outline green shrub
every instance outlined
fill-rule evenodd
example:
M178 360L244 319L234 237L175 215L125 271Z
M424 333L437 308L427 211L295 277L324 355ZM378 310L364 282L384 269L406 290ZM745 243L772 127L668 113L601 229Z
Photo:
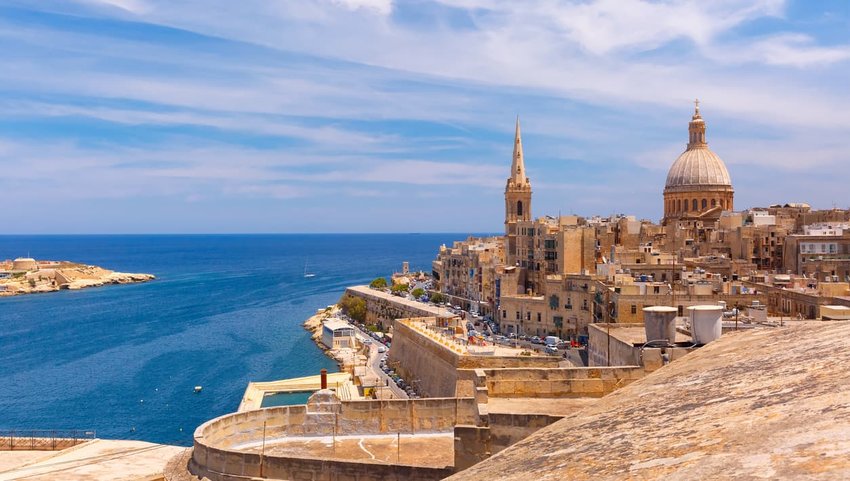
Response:
M386 278L382 277L379 277L375 279L370 283L370 287L374 289L382 289L386 288L388 284Z

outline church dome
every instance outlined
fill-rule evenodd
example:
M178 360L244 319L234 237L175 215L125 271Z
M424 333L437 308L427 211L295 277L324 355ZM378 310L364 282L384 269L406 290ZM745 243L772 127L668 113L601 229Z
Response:
M678 157L669 170L664 190L696 190L702 187L716 187L731 188L731 180L728 170L720 157L708 148L705 136L706 125L700 114L698 104L689 126L689 142L685 151Z
M731 179L724 162L712 151L707 148L689 149L682 153L670 168L664 188L710 186L731 186Z

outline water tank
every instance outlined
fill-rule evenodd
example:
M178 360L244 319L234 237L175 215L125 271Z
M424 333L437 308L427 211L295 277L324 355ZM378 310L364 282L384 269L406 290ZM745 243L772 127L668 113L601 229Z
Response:
M676 331L675 322L677 311L676 307L662 306L652 306L643 309L646 340L651 341L663 340L670 344L674 343Z
M696 306L688 307L690 317L692 334L693 339L696 344L706 344L719 338L722 332L722 328L723 308L718 305L700 305Z

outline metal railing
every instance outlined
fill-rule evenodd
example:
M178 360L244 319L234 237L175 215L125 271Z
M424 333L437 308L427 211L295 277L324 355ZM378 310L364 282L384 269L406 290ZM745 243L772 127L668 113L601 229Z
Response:
M0 430L0 451L23 450L31 450L48 451L64 449L96 438L96 432L93 430Z

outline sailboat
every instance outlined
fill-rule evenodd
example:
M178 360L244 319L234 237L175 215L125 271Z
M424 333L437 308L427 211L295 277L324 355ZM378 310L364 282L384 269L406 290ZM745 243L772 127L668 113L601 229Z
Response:
M315 274L313 273L308 272L307 266L307 262L305 260L304 272L303 277L306 278L310 278L315 277Z

